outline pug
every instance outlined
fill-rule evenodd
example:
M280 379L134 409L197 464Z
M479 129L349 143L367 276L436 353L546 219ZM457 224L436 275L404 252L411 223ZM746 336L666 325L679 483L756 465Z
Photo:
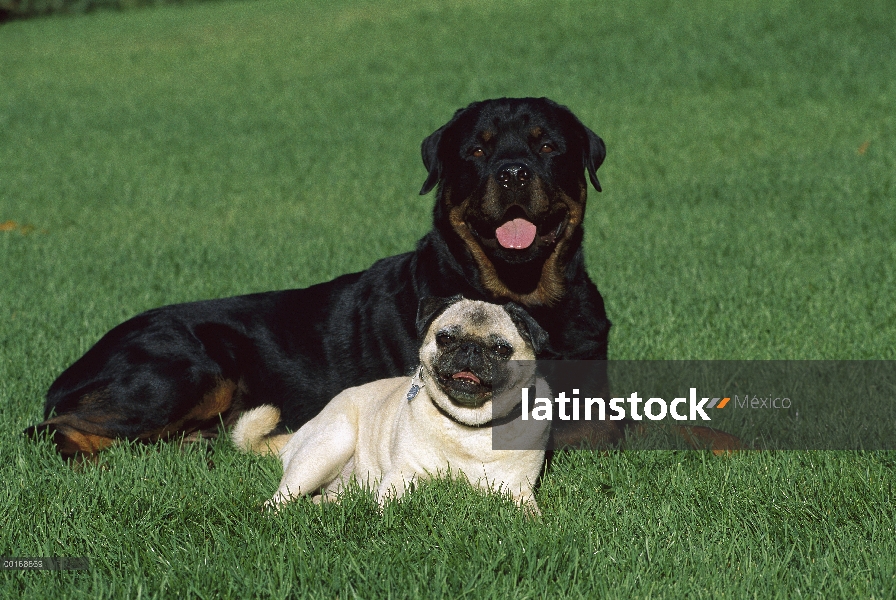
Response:
M438 475L462 477L481 488L507 493L528 513L539 514L532 490L542 468L549 432L549 422L521 421L521 389L534 387L534 394L547 397L550 393L544 380L536 377L534 358L547 342L547 333L520 307L511 303L499 305L453 297L449 299L424 299L420 304L417 317L418 336L422 339L418 368L413 376L383 379L345 390L330 401L322 411L293 434L270 435L280 420L279 409L265 404L243 414L232 432L233 443L241 450L265 454L278 452L285 472L276 492L266 505L276 507L297 497L310 495L315 502L331 500L354 478L361 486L375 490L380 504L387 498L400 498L415 481ZM492 428L499 423L504 436L518 434L526 450L493 450Z

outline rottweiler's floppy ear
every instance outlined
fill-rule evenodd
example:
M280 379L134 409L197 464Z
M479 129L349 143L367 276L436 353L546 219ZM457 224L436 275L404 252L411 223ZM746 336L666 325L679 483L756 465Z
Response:
M423 185L420 191L420 195L424 195L430 192L438 183L441 178L442 166L441 161L438 155L438 151L442 136L447 124L424 139L421 145L421 153L424 165L428 172L428 176Z
M602 189L596 175L596 171L604 161L606 154L606 148L603 140L592 131L583 125L585 131L587 136L587 148L583 155L584 165L588 172L590 180L596 191L601 192Z
M447 123L425 138L421 145L421 153L424 165L428 172L428 176L423 185L420 191L420 195L424 195L430 192L438 183L442 177L443 166L439 151L444 136L447 130L465 113L479 104L477 101L464 108L458 109Z
M548 342L548 334L535 320L531 315L520 306L512 302L507 302L503 307L514 323L522 336L530 342L536 355L542 352L545 348Z
M419 302L416 321L416 327L418 339L422 342L431 323L450 306L463 299L461 295L456 295L449 298L436 298L432 297L424 298Z

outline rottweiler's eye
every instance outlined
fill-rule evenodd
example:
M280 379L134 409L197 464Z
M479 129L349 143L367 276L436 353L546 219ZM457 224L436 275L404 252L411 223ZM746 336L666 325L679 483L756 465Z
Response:
M508 359L512 355L513 351L512 347L506 344L497 344L493 349L494 353L501 359Z
M442 346L446 346L452 342L454 338L450 334L442 332L436 335L436 341L437 345Z
M555 150L554 146L548 143L546 143L541 146L540 151L542 153L551 153L555 151Z
M474 157L480 157L484 156L485 153L482 147L476 147L472 148L470 152L470 155Z

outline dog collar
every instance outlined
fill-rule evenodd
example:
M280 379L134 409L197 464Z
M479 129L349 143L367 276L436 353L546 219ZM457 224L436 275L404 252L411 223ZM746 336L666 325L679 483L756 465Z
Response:
M413 376L411 380L411 385L407 393L406 397L408 402L412 401L424 386L422 379L422 365L417 370Z

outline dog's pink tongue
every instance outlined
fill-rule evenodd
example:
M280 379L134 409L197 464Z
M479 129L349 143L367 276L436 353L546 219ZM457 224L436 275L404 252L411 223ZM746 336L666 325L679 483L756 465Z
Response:
M499 243L502 247L513 249L524 249L530 246L533 242L535 238L537 230L536 226L530 222L522 218L517 218L502 225L496 229L496 236Z
M459 372L452 375L453 379L464 379L472 382L476 384L480 384L481 382L479 378L470 372Z

